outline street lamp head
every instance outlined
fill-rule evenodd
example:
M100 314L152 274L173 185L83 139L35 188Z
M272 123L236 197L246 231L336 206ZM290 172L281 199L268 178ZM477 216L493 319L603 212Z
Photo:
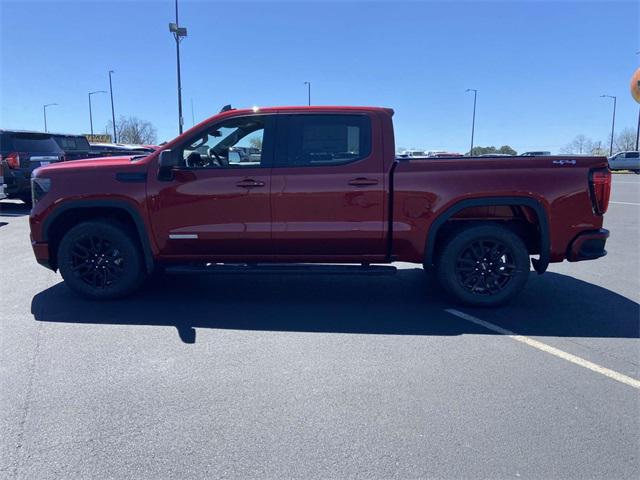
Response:
M113 70L109 70L108 73L111 74L116 72Z
M477 92L477 89L473 89L469 88L464 92L471 92L469 91Z
M45 108L51 106L58 106L58 104L56 103L52 103L48 104L45 104L44 106Z
M99 93L107 93L106 91L102 90L98 91L95 91L89 92L89 95L91 95Z

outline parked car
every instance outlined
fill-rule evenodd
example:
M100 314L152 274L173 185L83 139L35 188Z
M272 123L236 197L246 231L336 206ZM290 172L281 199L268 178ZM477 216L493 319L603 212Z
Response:
M64 154L64 160L73 160L89 158L90 149L90 145L86 137L81 135L57 134L53 134L54 139Z
M90 143L90 158L115 156L132 155L132 156L149 154L154 152L156 150L151 146L108 143Z
M396 155L398 156L396 157L403 158L411 158L424 157L428 156L428 152L421 150L404 150Z
M551 152L549 151L530 151L526 152L524 152L519 156L551 156Z
M77 293L93 299L118 298L134 292L149 273L160 270L170 273L305 272L393 273L394 267L375 265L400 261L421 264L427 269L434 269L441 284L457 300L469 305L495 306L510 300L526 285L530 270L530 255L535 272L543 273L551 262L591 260L604 256L609 232L601 227L610 196L611 176L605 157L581 157L558 163L563 157L397 159L395 155L392 109L368 107L284 107L224 111L174 139L152 154L135 160L128 157L60 163L35 170L33 181L35 203L30 216L32 246L38 262L53 270L59 269L67 285ZM234 147L262 146L249 164L229 161Z
M438 151L434 152L429 152L429 157L434 158L446 158L456 157L460 157L464 156L461 153L444 151Z
M2 163L7 197L20 199L27 204L31 204L31 193L30 180L31 174L36 168L58 162L63 161L63 153L51 134L38 132L0 130L0 163Z
M638 151L627 151L623 152L620 152L608 158L609 168L612 170L630 170L636 173L636 174L640 174L640 157Z
M4 181L3 166L1 162L0 163L0 200L6 198L5 187Z

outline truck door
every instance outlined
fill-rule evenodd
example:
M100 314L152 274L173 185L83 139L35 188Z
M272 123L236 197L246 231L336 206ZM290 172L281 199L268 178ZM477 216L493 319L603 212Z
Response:
M154 233L162 256L193 256L225 259L239 256L244 258L265 257L272 253L271 231L270 180L270 167L273 150L273 117L266 115L249 115L227 119L198 133L173 150L181 163L173 172L173 179L165 181L154 178L149 179L150 214Z
M272 231L275 253L279 256L300 256L300 260L362 261L364 256L379 256L383 260L385 252L385 206L382 141L379 132L378 117L363 114L302 113L278 116L277 139L272 178Z

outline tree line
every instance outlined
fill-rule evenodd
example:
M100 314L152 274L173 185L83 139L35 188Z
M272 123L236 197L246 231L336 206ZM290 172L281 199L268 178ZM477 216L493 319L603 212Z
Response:
M611 139L610 135L606 143L601 141L595 141L580 133L569 143L561 149L561 153L566 154L584 154L600 156L608 156ZM625 128L614 136L613 147L614 152L635 150L636 134L632 128Z

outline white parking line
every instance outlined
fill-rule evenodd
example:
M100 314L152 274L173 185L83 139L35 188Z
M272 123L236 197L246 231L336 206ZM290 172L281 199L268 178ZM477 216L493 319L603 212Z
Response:
M611 201L608 203L614 204L631 205L640 206L640 203L627 202Z
M460 318L481 326L485 328L509 337L512 339L580 366L601 374L619 382L640 390L640 380L638 380L607 368L601 366L577 356L566 352L529 337L516 334L516 333L473 316L454 309L446 309L445 311Z

